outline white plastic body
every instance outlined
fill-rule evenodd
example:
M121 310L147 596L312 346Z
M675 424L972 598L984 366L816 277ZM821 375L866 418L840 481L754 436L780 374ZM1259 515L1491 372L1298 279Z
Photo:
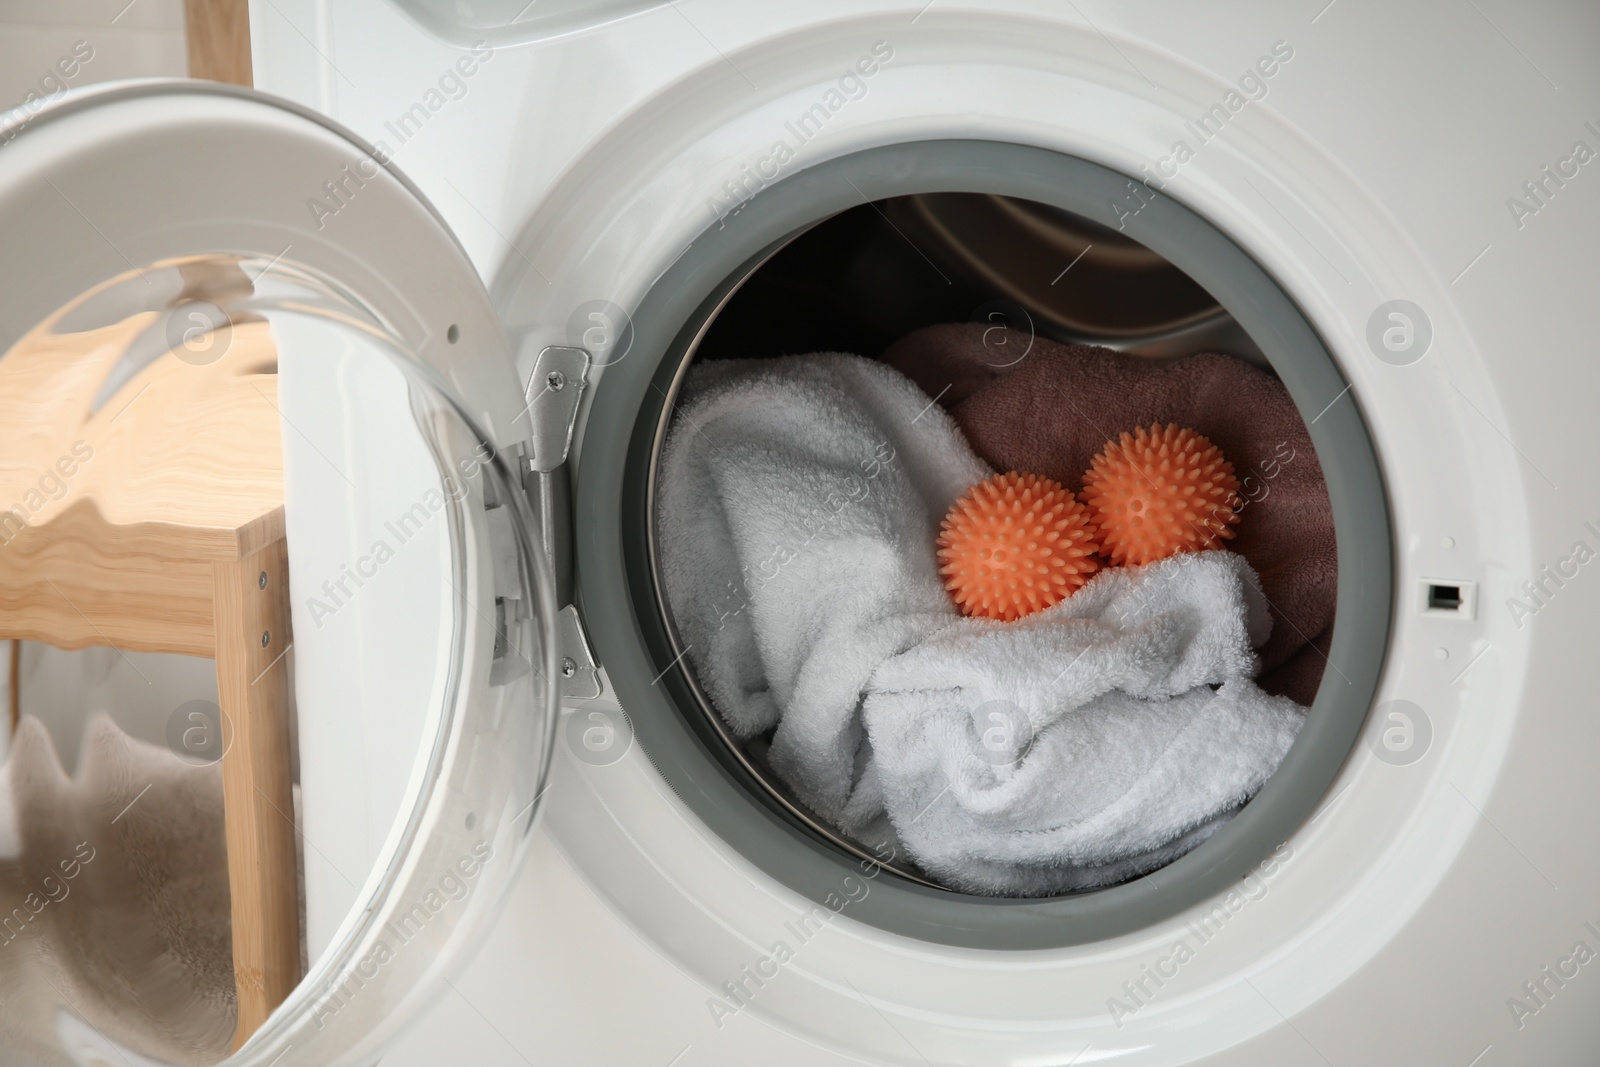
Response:
M1600 10L1575 8L1530 21L1504 5L1112 5L698 0L558 41L497 49L428 105L463 51L430 39L382 0L252 4L258 86L320 108L387 148L451 223L492 288L523 365L544 345L570 343L568 314L590 299L630 307L715 214L725 190L879 41L894 57L799 150L794 168L868 146L919 138L970 137L1055 147L1137 175L1163 167L1180 139L1199 150L1160 185L1250 249L1300 303L1347 375L1373 433L1393 507L1397 595L1391 648L1377 701L1412 701L1431 725L1427 750L1400 764L1359 743L1321 810L1241 892L1139 934L1075 948L1009 956L918 944L839 917L735 1011L723 986L763 958L807 903L767 879L696 822L639 752L601 768L559 754L546 824L498 936L389 1063L990 1064L1589 1063L1596 1045L1600 982L1574 946L1600 953L1596 675L1600 582L1584 568L1533 607L1520 590L1584 544L1600 550L1600 470L1574 442L1600 389L1600 364L1593 360L1593 240L1600 231L1600 167L1572 163L1576 141L1600 152L1599 68ZM1420 304L1433 327L1429 351L1405 366L1381 358L1368 340L1369 319L1395 298ZM1221 103L1280 41L1293 52L1217 136L1197 145L1184 125ZM1421 580L1442 575L1476 586L1473 618L1417 611ZM1184 938L1193 958L1171 962Z

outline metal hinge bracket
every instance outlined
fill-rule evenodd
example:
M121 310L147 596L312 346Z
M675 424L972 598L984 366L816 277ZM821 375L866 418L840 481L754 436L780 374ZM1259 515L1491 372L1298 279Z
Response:
M601 695L602 687L599 670L575 606L569 604L558 612L555 629L559 666L561 696L570 699L595 699Z
M532 431L533 455L531 465L535 472L548 473L566 462L591 359L585 349L551 346L543 349L537 357L525 394Z
M560 694L566 700L598 699L602 690L600 672L574 602L574 581L569 454L580 403L591 364L591 356L585 349L551 346L539 352L526 391L532 433L523 484L538 523L536 535L552 565L557 603L561 606L554 622L554 638L557 650Z

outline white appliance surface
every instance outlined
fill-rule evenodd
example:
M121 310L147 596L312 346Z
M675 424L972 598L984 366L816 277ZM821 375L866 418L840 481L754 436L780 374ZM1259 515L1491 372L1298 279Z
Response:
M385 1063L1018 1064L1586 1063L1599 1042L1600 862L1592 651L1600 634L1600 588L1574 546L1600 547L1600 471L1574 440L1600 390L1600 363L1593 359L1593 245L1600 228L1600 70L1592 61L1600 10L1573 6L1529 19L1512 3L1147 5L693 0L557 40L463 48L433 40L384 0L274 0L251 5L257 86L328 113L386 151L439 208L491 285L519 353L571 342L569 315L590 300L631 307L698 232L747 195L727 192L852 65L881 41L892 53L861 95L845 99L781 173L871 145L935 136L1011 140L1072 152L1155 182L1228 232L1279 278L1326 340L1353 388L1327 403L1359 403L1373 433L1392 504L1397 591L1392 643L1377 701L1409 700L1429 725L1422 753L1398 763L1359 743L1326 800L1243 904L1220 900L1144 932L1077 948L1009 955L917 945L840 916L732 1013L723 993L806 906L701 828L638 751L600 768L560 751L540 838L494 938ZM1432 341L1416 361L1383 358L1369 328L1390 300L1423 308ZM1427 578L1477 583L1475 618L1430 615L1416 594ZM1144 978L1219 905L1228 924L1158 985ZM1201 139L1190 124L1219 105L1230 112L1223 132Z

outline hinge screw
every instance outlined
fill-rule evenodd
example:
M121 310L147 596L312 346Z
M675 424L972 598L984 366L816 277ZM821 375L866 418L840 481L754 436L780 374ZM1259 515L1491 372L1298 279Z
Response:
M559 371L552 371L547 374L546 381L548 389L553 392L557 392L562 390L566 383L565 375Z
M570 658L564 658L561 665L561 672L564 677L569 679L575 676L577 668L576 663Z

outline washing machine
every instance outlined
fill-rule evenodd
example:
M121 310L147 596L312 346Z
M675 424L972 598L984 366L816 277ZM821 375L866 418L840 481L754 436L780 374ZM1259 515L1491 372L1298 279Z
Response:
M7 349L39 329L152 312L179 341L269 325L278 355L294 619L306 961L301 981L229 1063L1017 1064L1587 1064L1596 1056L1600 913L1594 696L1600 484L1579 432L1600 377L1589 358L1591 245L1600 229L1594 11L1559 6L1532 20L1506 4L1129 6L1028 3L466 3L338 0L251 6L258 93L194 83L127 83L12 113L0 158ZM1037 336L1107 345L1137 360L1219 348L1272 371L1293 398L1322 468L1337 535L1336 621L1306 723L1277 770L1227 824L1170 864L1096 890L1017 899L959 893L819 821L732 742L696 682L661 586L654 506L662 445L690 364L759 343L799 352L944 321L971 321L1023 350ZM146 1062L61 1002L53 1025L77 1063ZM423 549L371 557L420 499L442 522ZM410 710L348 721L337 708L366 692ZM444 879L473 883L407 925Z

